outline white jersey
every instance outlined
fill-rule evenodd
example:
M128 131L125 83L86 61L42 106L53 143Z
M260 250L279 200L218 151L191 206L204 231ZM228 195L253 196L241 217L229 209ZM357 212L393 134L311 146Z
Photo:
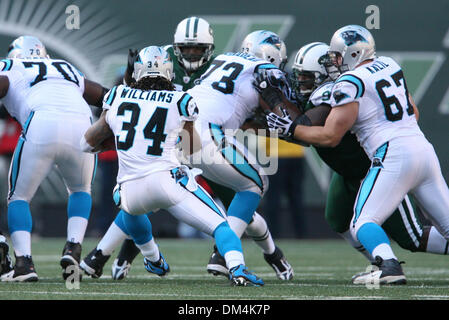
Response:
M399 65L392 59L388 57L379 57L369 63L341 75L336 81L332 91L331 106L334 107L356 101L360 104L357 119L351 130L355 135L369 157L373 157L376 150L385 143L396 137L423 135L417 123L413 107L409 100L409 95L403 73Z
M29 114L33 111L44 111L59 114L63 113L68 114L73 113L91 116L91 110L89 106L83 98L84 88L84 77L74 66L63 60L47 59L44 58L40 59L5 59L0 62L0 75L8 77L10 85L7 94L2 100L8 112L24 126Z
M215 124L220 126L224 129L238 129L246 120L252 116L259 103L258 99L259 95L253 86L254 74L258 68L272 69L277 67L268 62L244 53L226 53L218 56L214 59L209 68L203 75L199 84L187 91L195 100L201 111L199 116L199 120Z
M326 105L330 105L331 96L332 88L334 84L333 82L326 82L313 91L313 92L310 96L308 102L310 102L314 106L318 106L323 104Z
M176 155L176 145L180 132L183 127L184 121L194 121L198 114L198 108L190 95L184 92L155 90L149 91L144 91L120 85L112 88L104 97L103 108L108 111L106 115L106 121L116 137L116 145L119 161L118 183L139 178L158 171L170 170L181 165Z

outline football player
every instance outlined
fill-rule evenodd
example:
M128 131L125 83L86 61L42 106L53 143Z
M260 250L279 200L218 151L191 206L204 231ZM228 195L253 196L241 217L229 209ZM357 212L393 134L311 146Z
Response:
M173 77L173 65L170 56L162 47L151 46L141 50L136 60L133 77L136 81L129 87L121 85L113 88L105 97L103 106L104 110L99 120L87 132L81 143L85 151L94 151L108 139L115 139L119 162L118 184L114 191L114 198L117 204L122 210L124 227L131 235L144 254L144 264L147 270L162 276L169 272L169 267L151 236L144 240L149 231L140 222L139 216L146 220L145 213L165 209L178 219L214 237L219 251L225 258L230 280L235 285L244 286L249 285L262 286L263 281L248 271L245 265L240 240L228 225L224 213L203 188L195 182L195 171L181 165L177 157L177 142L181 134L181 143L194 148L181 148L188 153L195 151L199 144L194 141L199 139L194 126L195 121L201 111L188 93L176 91L171 81ZM88 273L88 267L82 261L81 267Z
M198 82L200 75L204 73L212 63L213 39L213 34L209 24L203 18L189 17L179 23L175 32L173 45L164 47L173 59L175 76L172 83L179 89L188 89ZM263 250L265 259L276 271L278 277L283 280L292 279L293 273L281 250L275 246L265 221L261 215L255 212L246 231ZM97 253L96 260L84 259L85 264L89 266L97 277L101 275L103 267L117 245L127 237L126 229L121 228L121 214L119 214L93 252ZM112 278L118 280L125 278L129 271L132 262L139 252L132 239L126 239L123 244L117 257L112 264ZM260 43L254 43L254 53L263 58L274 59L269 53L278 55L281 53L282 58L278 60L280 65L286 62L286 49L283 41L279 46L280 50L276 47L268 43L261 45L262 41L266 39L272 39L268 36L260 39L250 35L245 43L245 48L252 44L250 41L260 40ZM204 177L216 195L220 198L227 210L235 195L235 191L212 180ZM215 275L220 274L228 276L228 271L223 258L215 248L207 267L208 271ZM125 81L131 84L134 80L132 75L136 53L130 50L127 70L125 74ZM146 223L149 229L151 225L149 221ZM195 55L186 53L196 51ZM261 33L256 31L253 35Z
M186 92L192 95L204 112L200 114L197 128L200 133L202 146L201 152L194 154L190 160L190 165L201 169L205 178L233 190L235 194L227 208L228 221L231 227L240 238L244 231L257 242L264 254L264 258L276 272L277 277L282 280L290 280L293 276L293 270L280 249L275 245L264 219L255 212L263 195L268 190L268 178L254 156L233 136L233 131L242 127L246 120L252 118L259 105L259 94L252 85L255 75L261 70L269 70L274 74L282 76L283 72L278 69L285 64L287 56L284 42L273 32L262 30L251 32L243 41L240 52L221 54L214 59L211 66L201 78L201 83ZM210 273L226 275L223 260L215 249L207 267Z
M82 152L79 145L79 139L92 122L92 114L89 105L101 106L103 96L107 90L100 85L88 80L71 64L63 60L50 59L43 44L37 38L30 36L22 36L12 42L8 52L8 59L2 60L0 67L0 95L7 110L22 126L23 130L12 159L9 176L8 213L8 226L16 259L14 269L2 276L2 281L38 281L38 276L34 268L31 252L31 241L32 219L29 204L40 184L55 165L59 171L69 193L67 209L68 218L67 231L67 241L64 247L60 263L63 269L63 279L72 273L65 270L70 266L78 266L80 260L81 248L91 209L91 187L96 165L96 156Z
M321 158L333 171L326 202L325 211L325 218L331 228L338 233L371 262L375 261L360 243L351 236L349 229L350 222L353 214L353 207L361 182L368 171L371 164L368 157L358 142L354 134L347 132L340 143L334 148L314 147ZM327 69L334 67L328 64L328 53L329 47L326 43L315 42L303 46L296 55L292 68L291 83L298 96L302 96L300 107L309 118L313 120L311 125L322 125L330 110L330 96L334 82L329 76ZM382 226L390 237L396 241L402 248L415 252L426 252L444 254L448 243L433 226L422 226L419 215L420 209L415 205L415 200L407 195L392 215ZM322 112L322 117L312 116L311 112L318 112ZM274 105L281 103L279 99Z
M336 31L331 40L329 51L332 70L328 73L332 79L336 79L330 97L331 110L323 126L313 126L303 117L302 121L293 121L286 112L282 117L271 112L267 117L268 125L285 136L291 136L297 140L323 147L337 147L342 141L349 129L353 132L364 149L371 162L371 166L360 186L353 209L353 215L350 225L351 236L359 241L374 259L379 270L360 274L353 278L353 283L363 283L377 281L381 284L406 284L406 278L398 261L390 246L388 238L382 226L400 204L409 191L421 205L434 224L436 229L445 239L449 240L449 190L441 172L438 159L432 146L427 140L417 124L418 111L408 91L403 73L399 65L390 57L376 57L374 39L368 30L358 25L349 25Z

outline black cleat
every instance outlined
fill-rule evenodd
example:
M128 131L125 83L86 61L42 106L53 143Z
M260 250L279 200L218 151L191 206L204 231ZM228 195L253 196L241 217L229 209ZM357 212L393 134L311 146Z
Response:
M80 243L76 243L67 241L63 249L62 256L60 260L60 264L63 270L62 276L64 280L65 280L76 271L71 268L68 267L72 266L78 269L77 271L81 280L81 274L79 271L79 266L82 248ZM73 270L68 270L68 269L72 269Z
M0 234L0 276L9 272L13 269L11 258L9 254L9 246L7 242L6 243L6 238Z
M286 259L281 249L276 246L275 251L271 254L264 254L264 258L267 263L275 270L277 277L281 280L290 280L293 278L294 274L293 269Z
M398 285L402 285L406 284L406 278L403 272L401 264L405 262L399 262L395 259L383 260L380 256L376 256L375 260L372 264L371 270L357 274L352 277L352 284L378 284L382 285L387 284Z
M10 272L6 273L1 276L1 280L7 282L34 282L38 281L38 277L35 271L34 264L31 256L16 256L16 259L14 267Z
M80 268L88 275L89 275L93 278L98 278L102 275L103 271L103 268L107 261L110 257L110 255L103 255L101 250L95 248L81 261L80 266Z
M227 277L228 279L229 275L229 271L226 265L226 261L225 260L220 254L215 244L214 246L214 250L210 258L209 262L207 266L207 272L212 274L215 276L221 275Z

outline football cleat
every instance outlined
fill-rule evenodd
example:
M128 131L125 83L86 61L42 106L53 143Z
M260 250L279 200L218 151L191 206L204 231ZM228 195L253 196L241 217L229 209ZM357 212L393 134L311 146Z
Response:
M293 269L289 263L287 261L281 250L281 249L276 246L275 251L271 254L264 254L264 258L267 263L274 269L279 280L290 280L293 278L294 274Z
M217 247L214 244L214 250L210 258L209 262L207 266L207 272L212 274L215 276L221 275L227 277L229 277L229 271L227 267L226 266L226 262L224 258L222 257L218 251Z
M112 266L112 279L115 280L121 280L123 279L128 275L131 265L127 260L122 260L118 258L116 258L113 263Z
M33 261L31 256L16 256L16 259L14 267L10 272L6 273L1 276L1 281L10 282L34 282L38 281L38 276L35 270Z
M246 266L242 264L239 265L234 267L230 269L229 278L231 281L232 285L237 286L263 286L264 284L263 280L255 275L248 271Z
M406 278L403 272L401 264L405 262L399 262L395 259L384 260L379 256L375 256L375 262L372 263L373 267L369 271L356 274L352 278L352 284L361 284L365 285L370 284L377 284L384 285L382 284L402 285L406 284Z
M99 278L102 274L104 265L105 265L107 261L110 257L110 255L103 255L101 250L95 248L81 261L80 266L80 268L88 275L89 275L93 278Z
M69 271L66 269L70 266L74 266L79 269L79 265L81 254L81 244L67 241L63 249L62 256L60 260L60 264L63 270L62 276L65 281L70 275L74 273L74 271ZM81 274L79 273L79 274L81 278Z
M9 246L4 236L0 234L0 276L9 272L13 269L11 258L9 254Z
M166 274L170 272L170 268L162 254L161 252L160 255L160 259L156 262L152 262L144 256L144 264L145 268L148 272L153 273L161 277L165 276Z

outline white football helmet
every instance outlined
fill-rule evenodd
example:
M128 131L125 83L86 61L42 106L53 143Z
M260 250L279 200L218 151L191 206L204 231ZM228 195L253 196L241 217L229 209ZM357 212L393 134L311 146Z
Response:
M273 32L264 30L257 30L247 35L243 41L241 47L241 52L248 53L253 55L261 59L268 61L273 64L277 67L282 70L287 62L287 51L285 43L281 40L279 36Z
M363 27L358 25L348 25L337 30L334 34L330 42L329 55L333 64L339 68L341 73L343 73L349 70L353 70L357 65L366 60L375 58L376 56L375 42L373 37L369 31Z
M207 21L201 18L195 17L190 17L181 21L178 25L175 32L173 46L175 55L176 55L180 64L189 72L195 71L210 60L214 51L214 38L212 29Z
M309 94L320 85L327 80L329 76L324 64L328 59L329 46L325 43L321 42L314 42L305 45L298 50L292 68L292 74L291 79L294 89L301 94Z
M33 36L21 36L12 42L8 48L7 58L20 58L24 59L33 58L49 58L45 47L39 39Z
M134 64L133 78L137 81L144 77L161 77L166 79L172 81L174 75L173 70L173 63L171 58L167 51L163 47L155 46L150 46L142 49L139 53Z

